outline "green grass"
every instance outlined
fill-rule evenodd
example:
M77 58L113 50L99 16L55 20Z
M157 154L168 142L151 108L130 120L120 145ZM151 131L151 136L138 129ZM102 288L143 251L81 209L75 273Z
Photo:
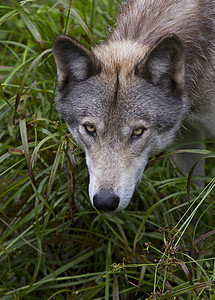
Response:
M107 30L114 22L117 4L112 0L76 0L72 1L36 0L17 1L1 1L0 12L0 66L1 76L0 101L0 299L79 299L83 300L102 299L214 299L215 265L215 182L214 143L208 143L207 151L202 153L207 159L206 189L202 192L195 187L190 190L190 197L187 196L187 178L177 176L168 153L163 158L152 163L146 171L129 207L125 212L114 214L100 214L90 207L87 190L88 178L84 154L75 143L55 109L54 94L56 87L56 71L52 53L52 44L57 34L65 33L75 37L88 47L98 41L105 39Z

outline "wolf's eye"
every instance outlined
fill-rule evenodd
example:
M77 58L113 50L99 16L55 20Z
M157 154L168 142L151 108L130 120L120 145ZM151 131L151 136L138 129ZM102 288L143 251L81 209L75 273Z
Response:
M84 124L84 127L86 131L89 135L91 135L95 137L96 135L96 129L94 125L90 124Z
M145 129L146 128L139 127L141 128L135 128L132 133L131 137L133 138L137 138L141 136L143 133Z

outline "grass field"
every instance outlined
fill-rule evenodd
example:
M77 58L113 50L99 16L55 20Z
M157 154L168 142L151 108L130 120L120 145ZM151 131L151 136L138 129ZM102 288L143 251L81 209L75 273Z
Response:
M202 192L192 184L187 195L187 179L176 174L176 170L170 159L171 148L159 159L152 160L143 176L143 179L126 211L119 213L100 213L91 208L87 190L88 182L88 175L83 151L76 145L63 121L55 110L54 95L56 88L56 70L52 53L52 44L56 36L61 33L69 34L88 46L105 39L109 27L114 24L117 4L114 0L60 0L2 0L0 6L0 69L1 73L0 100L0 299L50 300L79 299L83 300L122 299L198 299L211 300L215 299L215 171L215 145L210 140L206 142L207 150L202 152L202 157L206 157L206 187Z

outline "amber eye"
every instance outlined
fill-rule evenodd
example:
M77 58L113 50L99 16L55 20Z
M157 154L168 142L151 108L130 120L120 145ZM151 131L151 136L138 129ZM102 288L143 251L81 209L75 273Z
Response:
M139 127L141 128L135 128L132 133L132 138L136 138L140 137L143 133L145 129L146 128Z
M85 124L84 127L86 131L89 135L96 136L96 129L94 125L90 124Z

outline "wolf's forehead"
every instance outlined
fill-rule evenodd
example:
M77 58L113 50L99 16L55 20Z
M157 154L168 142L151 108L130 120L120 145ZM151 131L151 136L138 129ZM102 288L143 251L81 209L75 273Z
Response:
M93 49L93 52L98 60L100 61L105 71L109 72L110 74L114 73L118 68L122 72L127 73L132 70L137 63L144 58L149 49L149 46L140 43L136 41L125 40L127 41L114 41L98 46Z
M102 67L99 77L100 86L104 88L105 92L99 94L103 95L100 107L106 119L111 123L117 121L120 116L121 121L128 122L128 118L133 119L133 115L136 116L140 111L140 107L138 106L136 101L132 101L135 95L133 91L136 84L136 80L134 74L134 67L145 57L149 50L148 46L135 41L125 40L127 41L112 41L94 48L93 52L100 63Z

